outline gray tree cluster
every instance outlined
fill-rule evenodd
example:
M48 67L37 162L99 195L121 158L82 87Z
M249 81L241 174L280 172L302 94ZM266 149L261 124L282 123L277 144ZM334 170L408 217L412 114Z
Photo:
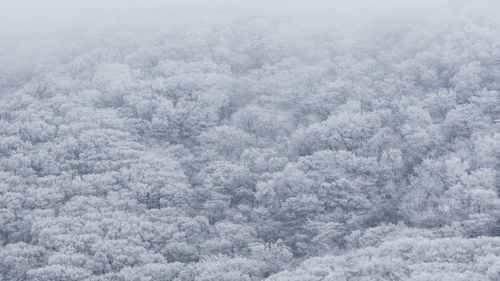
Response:
M472 3L434 13L414 24L396 26L383 19L359 30L318 26L308 22L228 13L216 20L201 24L180 21L138 33L85 33L57 48L57 55L37 57L33 64L11 61L0 66L0 281L96 281L371 280L500 280L500 21L491 8Z

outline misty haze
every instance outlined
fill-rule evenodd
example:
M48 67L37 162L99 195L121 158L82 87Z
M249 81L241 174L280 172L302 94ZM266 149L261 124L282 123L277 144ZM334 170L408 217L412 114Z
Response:
M324 0L232 0L106 0L0 0L0 281L355 281L359 280L500 281L500 2L492 0Z

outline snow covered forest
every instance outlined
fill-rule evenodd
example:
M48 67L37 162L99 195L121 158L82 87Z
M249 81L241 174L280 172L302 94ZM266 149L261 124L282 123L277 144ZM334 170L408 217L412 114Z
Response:
M245 1L241 0L153 1L81 1L73 6L62 0L46 7L43 1L20 0L19 4L3 5L0 22L0 281L216 281L422 280L500 281L500 2L491 0L381 1Z

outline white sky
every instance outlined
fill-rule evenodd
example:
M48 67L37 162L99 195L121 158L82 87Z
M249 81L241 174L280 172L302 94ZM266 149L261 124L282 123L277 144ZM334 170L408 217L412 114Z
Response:
M253 10L265 13L313 14L317 13L335 15L335 17L344 17L354 21L362 17L370 17L383 14L395 14L407 11L427 9L431 10L444 0L359 0L270 0L178 0L58 0L0 0L0 33L31 32L54 28L66 28L90 23L105 24L115 21L140 21L180 14L199 15L210 13L214 14L226 10Z
M404 21L411 15L418 17L438 11L444 6L452 4L462 6L468 2L500 3L499 0L320 0L139 0L0 0L0 51L16 48L24 44L38 43L53 40L59 32L70 33L74 30L88 30L94 28L118 28L122 31L152 22L172 21L180 17L189 18L193 23L202 18L217 18L221 15L230 13L234 16L246 14L256 15L264 17L289 17L293 20L315 19L322 18L335 23L341 23L346 25L364 23L381 18L395 18L400 21Z

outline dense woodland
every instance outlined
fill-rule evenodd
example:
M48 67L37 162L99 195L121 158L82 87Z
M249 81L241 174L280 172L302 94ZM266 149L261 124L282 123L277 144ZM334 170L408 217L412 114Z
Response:
M0 70L0 281L61 281L266 280L500 280L500 21L496 7L463 3L397 24L385 17L361 26L326 25L319 19L302 20L224 11L218 19L179 20L141 30L72 33L51 46L32 51L29 61L3 55Z

